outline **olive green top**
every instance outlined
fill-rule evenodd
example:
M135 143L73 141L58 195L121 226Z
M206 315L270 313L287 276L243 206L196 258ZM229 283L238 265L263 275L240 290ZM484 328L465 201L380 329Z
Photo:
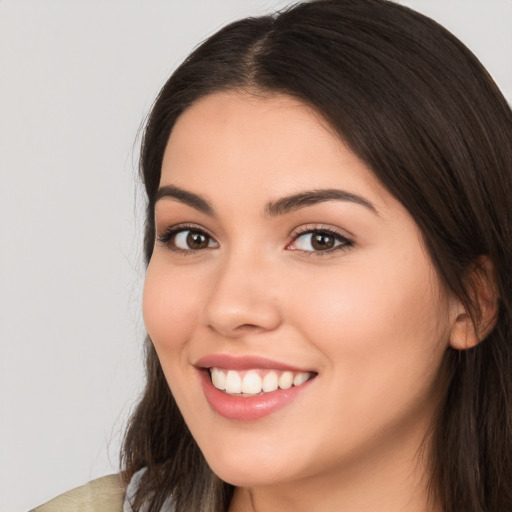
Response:
M125 493L125 488L120 479L119 475L113 474L92 481L82 486L69 491L34 509L30 512L122 512Z

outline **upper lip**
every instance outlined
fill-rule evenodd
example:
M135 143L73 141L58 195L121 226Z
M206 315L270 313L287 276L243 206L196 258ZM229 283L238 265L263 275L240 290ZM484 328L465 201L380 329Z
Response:
M245 356L236 356L224 354L213 354L202 357L193 364L200 369L205 369L214 367L228 369L239 370L262 369L272 369L286 371L300 372L313 371L307 369L301 368L285 363L258 356L249 355Z

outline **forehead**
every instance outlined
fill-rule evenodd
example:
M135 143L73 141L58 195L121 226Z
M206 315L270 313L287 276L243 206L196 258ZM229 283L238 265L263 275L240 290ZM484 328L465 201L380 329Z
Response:
M277 196L300 192L305 189L341 187L347 190L372 196L373 203L385 205L391 197L378 181L365 163L354 154L319 113L309 106L290 96L280 94L258 95L235 91L229 91L211 94L197 101L178 118L167 144L162 164L161 185L173 185L208 195L218 189L220 183L228 186L235 184L239 190L250 190L253 196L259 192Z
M232 154L237 148L250 149L259 149L266 148L266 154L275 158L289 147L308 139L308 146L328 137L337 145L342 143L341 139L335 135L323 118L312 108L290 96L281 94L252 94L248 92L234 90L210 94L193 103L177 120L171 133L166 151L190 150L190 146L200 144L205 149L213 149L229 145Z

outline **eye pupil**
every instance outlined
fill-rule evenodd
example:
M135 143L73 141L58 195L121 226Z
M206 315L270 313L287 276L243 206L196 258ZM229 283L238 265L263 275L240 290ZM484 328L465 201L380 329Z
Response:
M311 242L312 247L316 250L325 250L333 248L335 240L331 235L323 233L317 233L312 235Z
M194 249L202 249L208 247L208 237L202 233L190 231L187 236L186 241L189 248Z

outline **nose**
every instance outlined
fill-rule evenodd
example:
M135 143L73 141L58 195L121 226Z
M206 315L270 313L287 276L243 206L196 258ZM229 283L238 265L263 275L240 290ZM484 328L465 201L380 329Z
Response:
M264 264L262 260L255 256L248 257L231 255L217 267L211 293L205 307L205 321L208 328L227 338L238 338L251 333L257 333L271 331L277 328L281 322L281 313L275 286L272 286L274 272L272 271L271 264Z

